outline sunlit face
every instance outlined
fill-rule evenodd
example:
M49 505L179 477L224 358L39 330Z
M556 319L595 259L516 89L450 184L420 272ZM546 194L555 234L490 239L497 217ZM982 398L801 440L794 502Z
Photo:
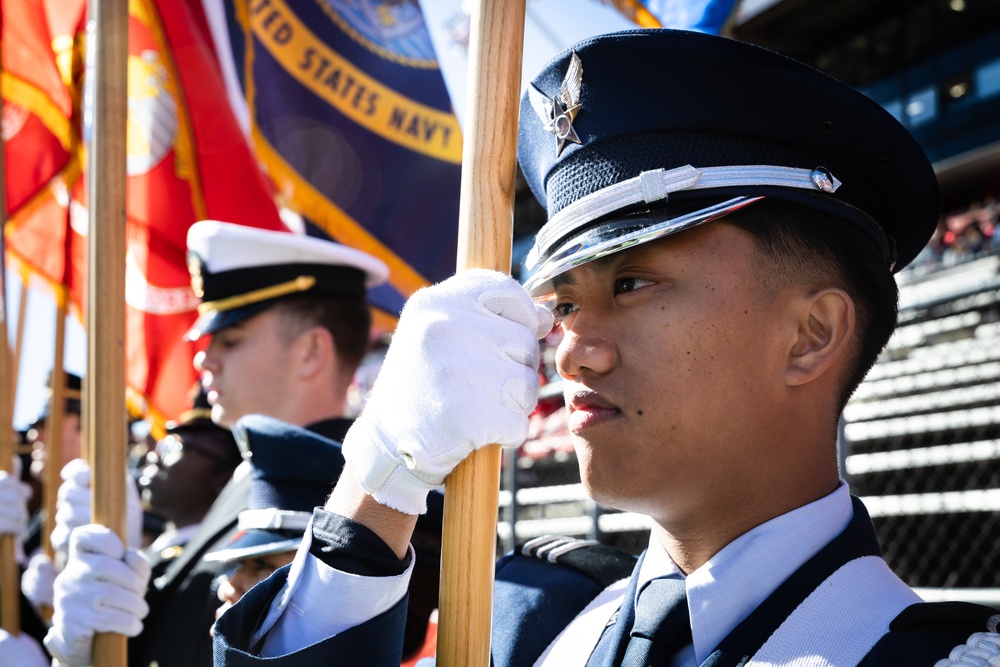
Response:
M212 419L217 423L231 427L240 417L249 414L265 414L281 418L282 400L288 397L286 390L290 381L290 343L280 335L284 319L273 309L269 309L228 328L213 334L204 356L199 358L199 365L212 407Z
M237 563L235 571L227 577L223 578L218 589L218 597L223 603L216 613L216 619L236 603L251 588L268 577L276 570L292 562L296 551L286 552L242 560Z
M730 225L718 222L636 247L574 269L557 279L556 297L563 337L556 354L557 367L563 378L568 417L584 481L594 498L605 505L645 513L659 520L680 520L703 505L711 494L732 493L768 459L759 455L765 444L766 423L780 402L780 363L785 345L773 323L780 298L763 299L755 289L753 266L757 251L750 235ZM716 502L739 501L716 497Z

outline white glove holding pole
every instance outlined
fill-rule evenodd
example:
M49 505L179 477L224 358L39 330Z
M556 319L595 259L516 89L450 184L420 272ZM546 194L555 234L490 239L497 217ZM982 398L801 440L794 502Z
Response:
M55 551L65 553L73 530L81 526L91 524L91 471L89 466L83 459L73 459L61 471L62 482L57 493L57 508L55 520L55 526L51 535L51 544ZM126 474L125 490L126 494L126 533L128 545L136 549L141 545L142 533L142 510L140 497L134 481Z
M490 443L511 447L522 445L528 433L528 416L537 404L539 341L552 327L552 313L535 303L515 280L499 272L479 269L463 272L441 283L414 293L405 305L388 352L363 412L345 437L343 454L365 490L382 504L408 514L425 513L427 492L443 484L446 476L472 452Z
M68 564L55 580L55 611L51 626L44 640L45 646L55 659L68 666L90 665L92 661L92 647L94 634L108 632L134 637L142 631L142 621L150 610L144 598L151 571L150 565L144 554L136 550L126 549L116 534L104 526L91 524L76 529L71 533Z
M56 575L55 567L52 559L42 553L37 553L29 560L28 565L21 577L21 590L24 595L37 611L45 607L52 607L54 603L54 583Z
M6 630L0 629L0 667L50 667L50 660L36 640L24 633L16 636L9 634Z
M24 553L21 538L26 529L29 518L27 504L32 494L30 486L21 481L21 463L20 458L15 456L13 459L11 472L0 471L0 534L10 534L15 536L15 559L19 564L24 562Z

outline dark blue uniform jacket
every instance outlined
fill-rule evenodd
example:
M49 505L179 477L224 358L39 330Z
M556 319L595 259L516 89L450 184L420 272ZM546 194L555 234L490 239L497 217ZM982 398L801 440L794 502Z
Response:
M628 637L638 568L636 560L601 545L570 552L577 555L553 563L525 555L508 555L497 564L491 658L495 667L530 667L550 643L589 602L610 583L633 571L617 621L605 630ZM847 561L880 552L870 519L862 503L854 498L854 517L846 530L794 573L721 642L701 667L738 667L757 651L779 625L812 590ZM998 610L965 603L918 603L904 610L892 623L889 630L862 661L859 667L931 667L975 632L985 632L987 619ZM364 624L289 655L266 661L270 664L293 667L310 665L392 667L399 666L406 600ZM250 639L288 575L285 567L253 589L217 623L215 639L215 666L238 667L261 664L265 661L253 655L260 648L249 645ZM603 667L621 664L624 641L618 650L592 656L589 665Z

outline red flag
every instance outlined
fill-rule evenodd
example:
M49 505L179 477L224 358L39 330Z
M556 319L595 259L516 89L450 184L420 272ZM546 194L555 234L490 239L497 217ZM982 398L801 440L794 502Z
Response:
M186 263L186 233L191 224L206 217L270 229L285 229L268 187L230 109L216 62L187 4L173 0L131 0L129 7L128 105L128 178L126 272L126 342L128 395L132 412L150 417L156 427L179 416L187 406L189 389L198 377L192 363L197 344L183 342L182 335L195 320L198 300L191 290ZM66 284L82 318L85 285L87 216L78 138L81 79L68 64L60 69L61 60L53 45L70 45L70 55L81 53L84 0L3 0L5 27L18 20L17 29L4 31L4 65L12 48L20 48L10 63L21 63L25 71L16 81L29 81L31 94L7 95L13 75L4 74L4 98L16 103L37 102L16 133L7 131L8 183L15 178L7 247L24 265L56 284ZM37 165L29 178L16 165ZM7 33L24 36L11 47Z
M67 211L70 191L80 175L78 100L73 97L82 62L75 37L84 20L84 0L2 0L3 29L2 34L3 62L2 91L4 103L2 124L6 163L5 183L7 198L8 223L5 230L8 250L17 262L55 284L75 285L69 258L84 251L70 229Z
M130 3L129 70L127 316L128 385L132 398L143 401L137 407L156 422L177 417L188 402L188 390L197 378L191 362L197 345L180 339L195 318L198 301L191 290L186 263L186 233L192 223L207 218L271 229L285 229L263 177L229 106L215 59L187 4L176 0L134 0Z

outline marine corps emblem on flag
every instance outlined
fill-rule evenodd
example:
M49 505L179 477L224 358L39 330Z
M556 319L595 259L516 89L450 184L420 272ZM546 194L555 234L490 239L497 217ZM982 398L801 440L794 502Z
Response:
M158 164L173 148L178 126L176 102L167 88L168 74L159 53L153 50L144 50L138 55L130 54L128 60L129 93L128 104L127 171L130 176L146 173Z

